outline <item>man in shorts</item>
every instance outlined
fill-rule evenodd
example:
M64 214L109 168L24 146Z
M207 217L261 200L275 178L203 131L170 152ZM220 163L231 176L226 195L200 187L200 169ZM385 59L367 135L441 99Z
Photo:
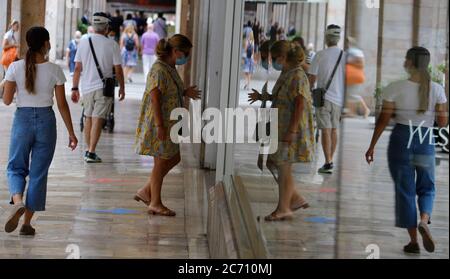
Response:
M346 55L338 46L341 36L341 28L336 25L329 25L326 31L325 37L328 48L317 53L315 56L309 69L309 76L311 87L317 82L317 88L325 88L342 53L342 57L336 71L331 84L325 96L325 103L323 107L317 109L316 113L317 125L321 131L323 152L324 152L326 162L323 167L319 169L319 173L332 174L334 167L333 159L338 142L338 131L340 124L342 109L344 105Z
M86 146L87 144L84 160L88 163L101 163L102 159L97 155L96 150L102 131L105 121L113 105L114 97L105 97L103 93L103 82L98 71L90 45L89 38L91 38L101 71L105 79L113 77L113 68L120 85L119 94L120 101L123 101L125 97L125 91L123 70L121 65L122 61L119 45L113 40L107 37L110 21L106 14L102 13L96 13L93 17L93 21L92 25L95 31L91 36L81 40L76 54L75 61L76 65L73 79L72 100L77 104L79 100L81 91L84 110L84 114L86 118L84 131Z

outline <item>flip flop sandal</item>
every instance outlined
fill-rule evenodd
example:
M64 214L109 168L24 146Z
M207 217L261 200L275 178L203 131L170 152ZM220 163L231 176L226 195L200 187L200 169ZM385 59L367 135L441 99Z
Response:
M289 221L293 219L293 215L292 214L278 215L277 215L273 213L270 215L265 217L264 220L267 222L276 222Z
M432 253L435 251L435 243L433 239L430 231L426 223L422 222L419 225L418 229L421 235L422 235L423 243L424 247L427 252Z
M310 206L308 202L305 202L299 205L295 205L290 209L295 212L296 211L297 211L301 209L308 209Z
M5 232L8 233L15 231L18 226L20 219L25 212L26 209L25 208L24 204L18 204L13 206L13 209L11 214L7 220L6 224L5 225Z
M142 202L146 205L148 206L151 204L149 203L151 202L147 201L138 194L137 194L134 196L134 200L138 202Z
M150 208L149 207L148 214L156 216L173 217L177 216L176 215L176 212L173 211L167 208L166 208L163 210L158 211Z

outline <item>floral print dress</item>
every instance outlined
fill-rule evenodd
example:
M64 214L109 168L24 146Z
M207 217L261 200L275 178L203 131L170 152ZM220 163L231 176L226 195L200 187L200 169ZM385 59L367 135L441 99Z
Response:
M312 98L310 92L309 82L303 69L300 67L282 73L277 81L272 92L273 96L272 108L278 108L278 151L268 156L268 165L278 166L283 163L287 163L310 162L314 160L315 148L314 125ZM301 95L304 99L304 106L297 129L298 133L296 139L288 145L282 141L289 131L289 127L292 116L295 112L295 98Z
M162 141L157 138L157 127L154 108L153 110L151 91L157 88L161 93L161 110L164 128L165 126L169 135L172 128L178 121L176 120L170 120L171 111L177 108L183 107L183 99L184 85L176 69L163 62L158 60L153 66L147 78L146 89L143 98L136 133L136 154L157 157L164 159L171 159L180 152L179 144L174 143L170 139Z

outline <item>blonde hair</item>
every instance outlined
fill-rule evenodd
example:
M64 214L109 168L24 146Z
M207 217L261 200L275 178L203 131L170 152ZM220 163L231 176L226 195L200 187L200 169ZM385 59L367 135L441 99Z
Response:
M129 25L124 29L124 33L128 34L132 33L135 34L136 32L134 26L130 24L131 25Z
M12 20L9 26L9 29L12 29L14 25L19 24L19 21L17 20Z
M173 49L177 49L184 52L189 52L192 48L193 46L190 40L186 36L179 34L177 34L168 39L161 39L158 43L156 50L157 57L160 59L166 58L166 57L170 56Z
M417 112L424 115L429 108L429 104L431 83L431 76L428 70L431 58L430 52L426 48L420 47L414 47L409 49L406 56L406 59L411 61L413 68L412 70L416 72L420 75L419 100L419 107Z
M272 57L277 57L282 55L286 56L287 62L292 65L295 66L300 66L305 60L305 53L303 49L301 47L294 43L284 40L280 41L278 41L273 44L270 50Z

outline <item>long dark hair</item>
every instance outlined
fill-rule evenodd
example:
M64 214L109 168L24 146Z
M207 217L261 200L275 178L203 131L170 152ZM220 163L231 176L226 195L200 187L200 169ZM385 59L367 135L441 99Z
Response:
M417 112L424 114L429 108L429 101L431 82L431 76L428 70L428 67L430 63L431 57L430 52L426 48L422 47L414 47L409 49L406 56L406 59L411 61L415 71L419 73L420 77L419 98L420 102L420 106Z
M26 78L25 87L29 93L34 94L36 74L36 53L40 53L43 54L45 43L50 40L50 36L48 31L43 27L33 27L27 31L26 35L26 39L28 47L25 60L26 66Z

